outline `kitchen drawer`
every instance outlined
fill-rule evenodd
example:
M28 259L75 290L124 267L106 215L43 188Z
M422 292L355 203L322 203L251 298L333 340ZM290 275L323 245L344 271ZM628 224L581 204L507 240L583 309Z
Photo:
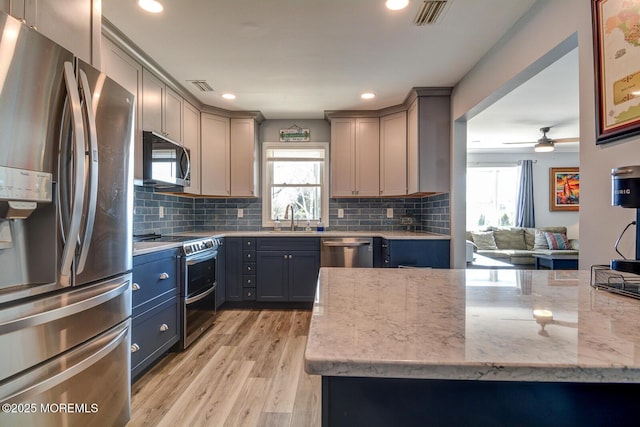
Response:
M243 258L244 262L255 262L255 250L244 250L243 253Z
M243 280L243 287L255 287L256 285L256 276L254 275L244 275Z
M254 250L256 247L256 238L243 238L243 243L242 241L243 249L244 250Z
M256 270L256 264L255 262L249 263L248 262L243 264L243 271L245 275L254 275Z
M315 237L266 237L257 239L257 250L262 251L320 251L320 239Z
M246 301L255 301L256 299L256 289L257 288L254 287L250 288L243 288L243 300Z
M172 291L178 291L178 283L180 283L178 273L177 258L171 257L159 259L150 262L134 266L133 273L132 298L132 306L134 311L141 305L159 296Z
M131 355L132 377L138 374L164 353L179 340L178 297L173 297L134 319L132 323L131 346Z

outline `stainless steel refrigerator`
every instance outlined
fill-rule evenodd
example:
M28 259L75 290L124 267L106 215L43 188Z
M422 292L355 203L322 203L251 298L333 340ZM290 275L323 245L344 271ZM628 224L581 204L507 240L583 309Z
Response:
M104 74L83 63L67 51L12 17L0 12L0 425L53 426L125 425L130 416L130 338L133 198L132 153L134 97Z

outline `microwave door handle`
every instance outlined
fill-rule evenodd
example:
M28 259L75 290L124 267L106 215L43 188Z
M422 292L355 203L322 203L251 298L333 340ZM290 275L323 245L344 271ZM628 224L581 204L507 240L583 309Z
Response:
M87 177L89 188L87 209L88 209L83 235L80 245L80 254L77 263L76 270L78 274L83 272L85 267L88 252L91 241L95 219L97 200L99 164L98 157L97 131L91 89L85 72L81 69L79 70L80 82L80 86L83 96L88 138L88 168L89 172Z
M71 185L73 189L73 201L71 201L71 210L70 223L67 231L61 256L60 272L62 276L69 276L70 274L81 224L84 194L85 164L84 154L85 147L82 114L79 94L72 63L70 62L64 62L64 78L68 98L70 101L71 117L73 140L73 176Z
M184 147L182 150L182 156L184 156L186 158L187 166L184 176L185 181L190 175L190 171L191 167L190 162L190 157L188 154L186 149Z

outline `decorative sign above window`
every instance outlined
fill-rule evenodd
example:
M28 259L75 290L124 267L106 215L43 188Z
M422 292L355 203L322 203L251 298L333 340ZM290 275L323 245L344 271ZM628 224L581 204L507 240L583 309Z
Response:
M302 128L296 125L294 125L287 129L281 129L279 133L280 142L310 142L310 130L306 128Z

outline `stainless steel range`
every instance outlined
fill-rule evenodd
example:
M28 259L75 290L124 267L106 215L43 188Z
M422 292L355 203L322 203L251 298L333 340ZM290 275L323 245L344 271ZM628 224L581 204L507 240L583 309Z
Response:
M217 258L220 241L214 237L197 240L192 240L183 244L184 263L183 264L184 278L181 291L183 330L181 335L180 348L185 349L209 328L213 325L216 312L216 291L217 285L216 280Z

